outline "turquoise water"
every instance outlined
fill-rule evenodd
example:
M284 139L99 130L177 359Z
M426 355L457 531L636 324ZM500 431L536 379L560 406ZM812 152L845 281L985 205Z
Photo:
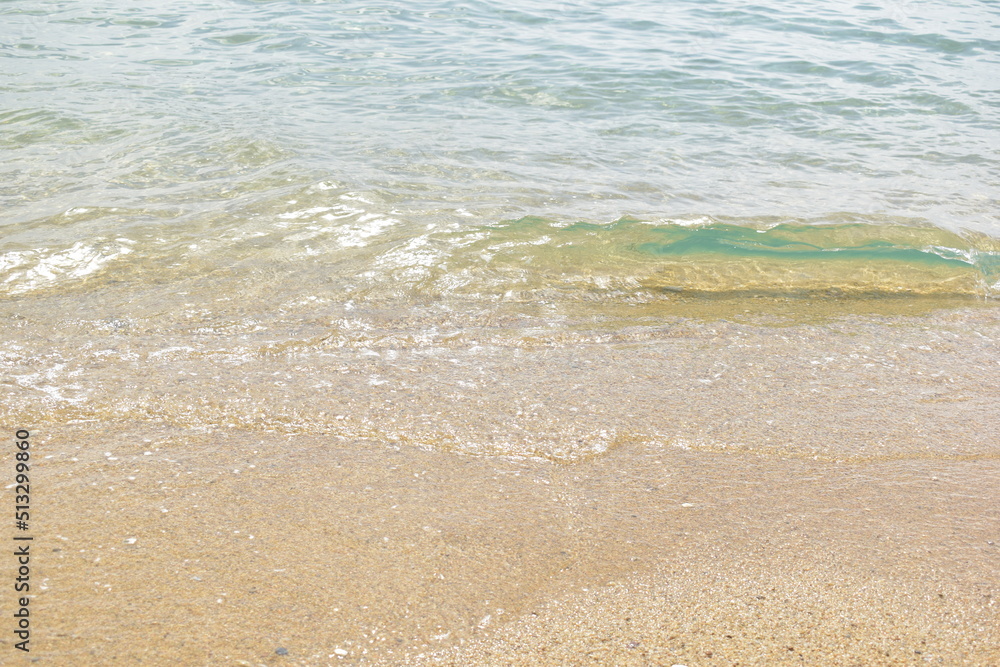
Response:
M963 277L960 292L991 295L996 292L1000 178L1000 6L983 2L693 2L307 2L45 3L15 0L0 3L0 202L0 282L8 294L102 286L109 280L171 280L255 264L293 280L304 263L345 271L342 283L368 266L371 280L401 280L418 292L427 281L404 279L442 271L473 271L489 262L464 248L510 242L520 219L541 220L526 248L549 243L544 227L599 226L580 267L621 256L758 258L762 251L774 260L775 225L862 230L849 238L809 239L784 258L822 267L831 253L917 267L950 263ZM528 282L544 282L567 258L534 251ZM934 282L939 274L916 276L908 268L887 281L889 292ZM660 240L703 227L694 244ZM486 281L481 289L513 289L517 285ZM823 268L805 286L822 288ZM729 290L746 285L739 276L723 284Z

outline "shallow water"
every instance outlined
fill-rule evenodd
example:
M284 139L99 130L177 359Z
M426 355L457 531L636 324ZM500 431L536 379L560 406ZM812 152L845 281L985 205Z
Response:
M600 3L498 7L482 3L290 3L174 4L170 9L104 4L46 9L32 2L4 3L4 192L0 264L6 414L24 423L163 423L199 431L234 428L417 446L438 451L580 461L632 442L849 460L913 455L988 456L1000 239L995 197L999 164L991 142L1000 113L988 74L1000 58L1000 13L981 3L819 4L806 11L783 5ZM906 419L957 430L929 443ZM913 411L911 401L938 401L947 406Z
M118 278L139 282L183 279L210 271L236 271L248 264L288 281L300 279L290 265L322 266L333 282L320 297L351 299L349 283L363 265L375 281L396 281L404 302L422 297L426 273L443 272L434 293L468 285L464 272L492 271L491 258L520 262L516 245L558 246L584 241L577 256L526 248L523 281L543 284L568 260L579 281L625 255L614 280L649 282L649 265L636 267L637 254L665 258L660 235L719 233L730 238L668 251L693 263L730 255L750 230L767 232L753 244L760 251L780 224L805 235L824 236L806 227L834 225L834 233L812 245L869 264L905 267L898 275L861 278L857 290L920 291L941 277L929 264L952 261L945 283L964 293L993 294L996 290L998 160L994 144L1000 104L991 76L1000 59L1000 15L991 5L975 2L813 3L807 10L785 4L592 2L582 4L445 2L405 3L311 2L175 3L169 7L93 3L58 7L22 1L3 4L2 221L0 284L8 295ZM749 289L842 287L843 279L819 272L795 286L799 265L817 256L770 255L778 267L749 272ZM704 288L715 269L667 278L667 286ZM479 289L515 290L518 278L485 279ZM728 267L719 289L741 289L743 274Z
M995 148L1000 118L1000 12L990 3L919 0L880 3L590 2L256 2L47 4L14 0L0 6L0 422L33 432L40 475L38 541L45 549L38 590L40 653L57 661L105 665L133 658L154 664L286 660L299 665L416 660L495 665L516 646L529 646L525 664L571 664L563 652L604 657L606 664L670 664L826 662L834 655L865 664L996 663L996 484L1000 341L1000 159ZM470 653L428 654L470 641ZM474 644L497 627L500 644Z

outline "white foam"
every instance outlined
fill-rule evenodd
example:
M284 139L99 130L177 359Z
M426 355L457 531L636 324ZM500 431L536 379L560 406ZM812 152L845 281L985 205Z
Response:
M299 219L304 218L333 210L333 207L310 207L312 208L303 209L296 211L279 214L278 218L287 220L290 219Z
M414 238L404 246L393 249L381 257L375 265L379 268L392 272L395 277L407 280L419 280L429 277L431 268L441 266L445 253L432 247L427 237Z
M0 271L9 273L2 279L12 293L24 293L66 279L79 279L99 272L115 259L131 253L133 242L126 239L117 239L115 245L99 242L88 244L81 241L66 249L43 256L43 251L14 251L0 256ZM34 258L35 264L30 265Z
M10 376L21 386L39 391L49 396L53 401L74 404L78 404L86 399L86 391L78 384L61 384L62 378L80 375L80 370L64 373L65 363L58 363L46 370L34 373ZM78 392L80 396L74 397L65 395L66 391Z
M387 217L372 213L365 213L358 218L358 224L345 227L341 231L340 244L344 247L362 247L367 245L367 239L380 234L400 222L397 218Z

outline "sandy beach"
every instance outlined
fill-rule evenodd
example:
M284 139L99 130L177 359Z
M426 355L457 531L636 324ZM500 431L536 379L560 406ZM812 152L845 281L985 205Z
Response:
M226 377L226 363L201 356L202 374L175 388L217 400L189 404L167 396L157 414L152 397L163 391L144 364L114 368L132 403L148 399L145 421L122 419L113 396L46 414L22 394L4 423L30 424L36 461L33 657L49 664L542 665L997 664L1000 519L996 348L1000 323L994 308L905 317L854 316L780 327L702 321L669 328L653 339L495 350L458 344L437 359L425 356L423 378L435 379L387 408L379 402L400 392L393 373L408 377L403 349L366 396L338 386L300 407L300 423L278 420L283 398L299 391L291 378L281 391L250 383L241 395L227 382L290 365L286 356L263 357ZM317 409L340 396L370 420L349 438L351 418ZM331 360L323 348L294 358L300 377L315 378ZM255 429L232 420L249 403L259 410ZM516 457L488 451L503 433ZM559 400L561 388L582 386L575 403ZM419 417L434 410L437 433L422 427ZM472 354L475 367L450 362ZM519 391L497 392L501 380Z
M0 666L531 667L1000 666L1000 3L977 0L777 1L242 0L235 2L5 2L0 2L0 456L6 558L0 559Z

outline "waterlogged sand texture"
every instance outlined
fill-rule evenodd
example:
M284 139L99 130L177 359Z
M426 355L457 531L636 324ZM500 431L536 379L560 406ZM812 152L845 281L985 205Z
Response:
M777 664L995 664L997 657L997 460L840 464L698 453L657 446L618 450L599 459L569 465L374 448L362 442L333 447L313 439L275 438L241 451L246 433L197 440L163 432L148 443L120 440L110 453L47 465L52 482L38 519L46 534L39 543L36 654L59 664L353 664ZM86 442L84 431L65 430L75 444ZM54 451L47 437L38 450Z
M995 532L996 512L983 504L978 509L993 517L989 528L969 505L958 511L945 498L957 494L929 488L943 483L927 466L911 467L903 477L894 466L866 466L849 472L873 477L864 490L844 481L844 469L833 467L811 475L797 466L778 465L784 474L802 473L809 482L765 490L752 501L721 509L714 503L690 508L701 519L697 527L659 536L662 546L651 572L621 578L599 587L577 591L531 612L462 648L427 653L405 664L492 665L516 664L701 665L843 664L854 665L947 664L996 664L1000 658L996 618L996 544L983 538ZM981 536L960 547L954 532L976 524ZM912 510L889 510L895 504L915 505L932 516L922 516ZM993 495L983 484L979 498ZM793 499L794 489L811 497ZM886 487L910 487L903 494ZM987 474L997 474L994 463Z
M214 350L196 336L185 351L154 332L91 329L89 352L71 328L45 330L38 319L6 320L21 350L8 351L3 423L32 430L34 466L33 657L52 664L265 664L643 665L894 664L993 665L999 662L1000 531L997 310L984 308L909 317L866 314L778 324L688 320L608 334L593 330L467 340L377 338L341 348L322 341L254 354L236 363L235 346L216 334ZM13 656L10 636L2 635L4 657Z

